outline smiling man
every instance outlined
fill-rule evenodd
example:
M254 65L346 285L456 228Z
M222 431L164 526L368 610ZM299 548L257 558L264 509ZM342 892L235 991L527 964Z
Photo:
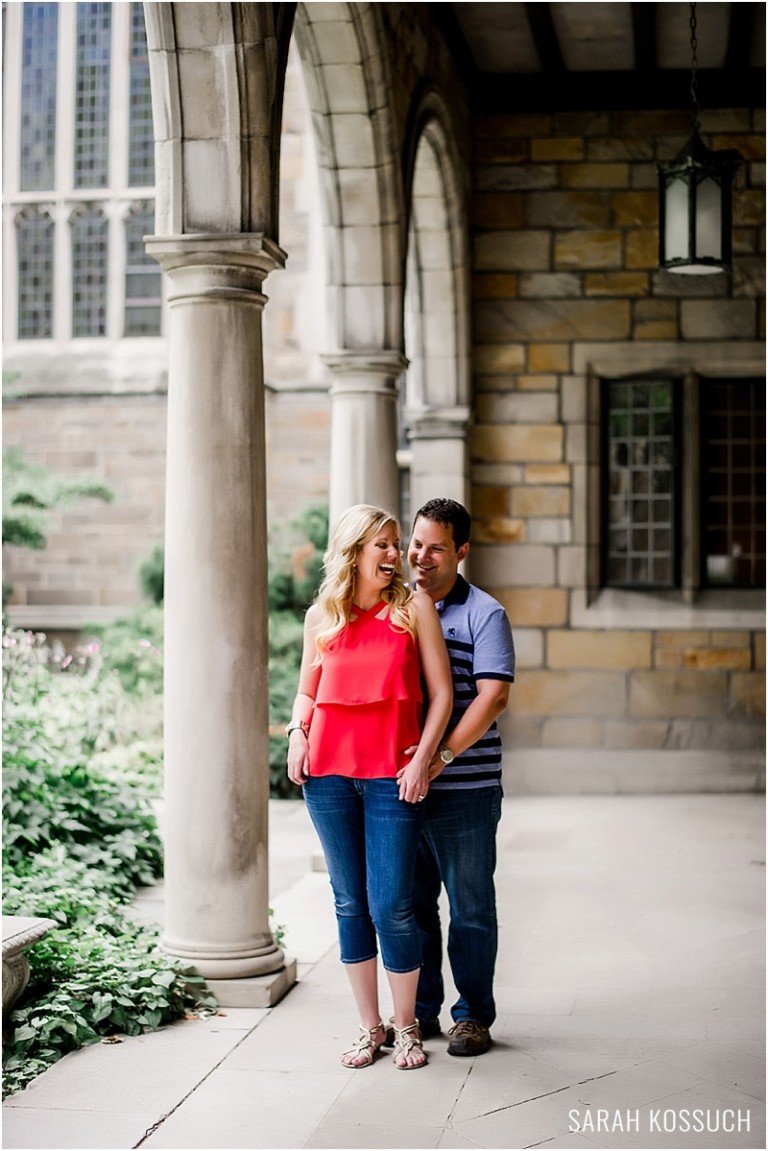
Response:
M423 951L417 998L417 1013L424 1038L440 1033L439 1013L443 1004L442 935L437 899L444 884L449 902L448 956L459 997L453 1007L448 1052L457 1056L475 1056L488 1050L495 1009L493 982L497 944L497 923L495 893L496 831L501 811L501 742L495 720L506 709L515 671L515 651L509 622L501 603L460 576L458 567L469 551L471 517L462 504L450 499L432 499L417 512L407 556L414 582L436 605L449 654L454 692L453 711L444 740L432 764L430 788L425 803L425 820L416 872L415 907Z

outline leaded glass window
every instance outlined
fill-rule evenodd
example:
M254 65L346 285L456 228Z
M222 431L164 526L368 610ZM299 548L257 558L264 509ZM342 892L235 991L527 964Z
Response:
M148 56L144 15L142 3L131 3L130 84L128 181L130 186L150 186L154 184L154 140Z
M108 222L96 206L78 210L73 219L72 228L73 274L73 336L102 336L106 334Z
M79 188L105 187L108 181L111 21L111 3L78 3L77 9L76 100L75 125L75 186Z
M47 212L29 209L17 220L18 286L18 339L42 339L52 337L53 291L53 262L54 228L53 222Z
M766 483L765 460L765 380L709 379L701 383L702 574L703 583L708 586L761 587L765 585L765 499Z
M159 336L161 329L161 270L155 261L146 254L143 237L154 232L154 212L151 204L144 204L135 206L126 220L125 329L125 336Z
M23 17L23 45L22 50L20 150L20 187L22 191L44 191L54 188L56 109L58 9L57 3L25 3Z
M677 585L679 578L679 482L676 447L677 399L678 385L674 380L637 380L604 381L603 388L606 469L603 508L605 527L604 582L609 586L670 588Z

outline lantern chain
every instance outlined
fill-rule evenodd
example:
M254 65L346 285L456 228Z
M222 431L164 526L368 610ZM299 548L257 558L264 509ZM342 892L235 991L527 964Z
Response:
M690 2L690 32L691 54L691 83L690 88L692 103L693 131L697 133L700 125L700 112L698 100L698 90L697 71L698 67L697 46L697 35L696 2Z

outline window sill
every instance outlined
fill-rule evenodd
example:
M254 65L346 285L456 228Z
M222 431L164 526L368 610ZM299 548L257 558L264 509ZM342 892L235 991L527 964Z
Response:
M653 629L675 630L712 629L735 630L761 630L765 628L765 596L762 591L718 589L700 592L694 603L686 603L680 591L658 592L603 589L592 603L588 605L585 589L574 589L571 601L570 626L578 628Z

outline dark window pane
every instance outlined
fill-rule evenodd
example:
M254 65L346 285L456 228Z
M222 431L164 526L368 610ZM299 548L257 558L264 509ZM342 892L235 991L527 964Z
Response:
M80 188L106 187L108 181L108 169L111 21L111 3L77 3L77 45L75 107L75 187Z
M649 435L650 419L648 413L635 413L632 420L632 435L635 437Z
M630 393L630 401L633 408L647 408L650 401L651 386L649 384L636 382L628 385Z
M672 432L675 426L675 384L671 382L637 380L603 383L603 418L606 431L606 472L603 483L605 520L610 529L607 534L604 561L605 580L609 585L638 586L673 586L677 566L676 555L675 511L677 498L677 482ZM651 523L656 530L648 531Z
M765 583L765 379L703 381L701 388L702 429L701 448L702 474L702 579L711 586L762 587Z
M104 336L106 332L107 268L108 232L107 222L101 211L94 207L78 212L72 223L73 279L73 317L72 330L74 336Z
M154 143L148 56L143 7L141 2L133 2L131 6L130 93L128 178L130 186L150 186L154 184Z
M126 255L124 332L125 336L159 335L161 330L161 271L158 265L145 251L144 236L152 234L154 230L154 212L151 204L139 204L134 207L126 219L125 228Z
M39 339L52 337L54 223L47 214L30 209L21 216L17 224L18 279L18 339Z
M58 3L25 3L23 19L20 143L20 189L40 191L54 189L57 63Z
M654 412L653 417L653 434L657 436L671 436L673 428L672 421L672 414L669 412Z

